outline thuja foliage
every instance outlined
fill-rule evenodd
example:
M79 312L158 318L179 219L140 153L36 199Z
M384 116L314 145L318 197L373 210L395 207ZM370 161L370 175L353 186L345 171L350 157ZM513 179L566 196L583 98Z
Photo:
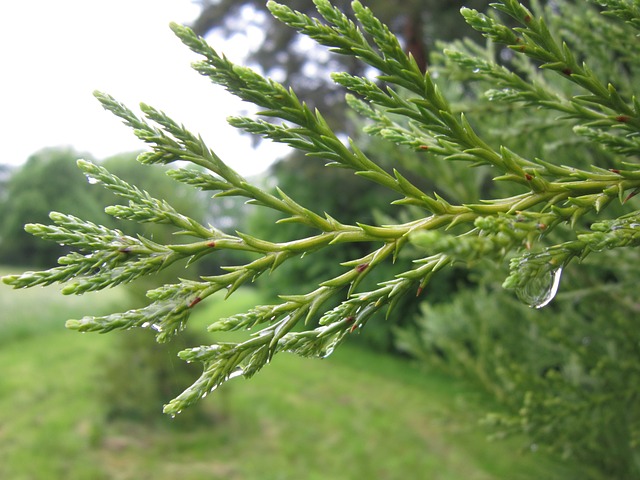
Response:
M79 160L78 165L91 182L102 185L129 203L106 208L107 213L122 220L173 225L177 242L164 244L142 235L133 236L62 213L51 213L52 225L26 225L29 233L73 248L50 270L3 277L4 282L17 288L63 283L63 294L81 294L132 281L183 261L189 267L201 258L226 249L253 255L248 263L225 266L222 273L165 285L148 292L149 306L121 313L68 321L66 327L83 332L107 332L119 329L148 328L156 332L157 340L164 343L184 329L195 306L219 291L227 295L288 262L348 243L371 245L370 253L343 263L341 275L323 280L313 291L282 294L278 304L257 306L247 312L212 322L209 332L249 331L244 341L222 341L181 351L182 360L203 364L203 373L190 387L163 407L172 415L193 404L233 377L252 377L280 352L324 358L380 311L392 320L395 306L404 296L427 295L430 282L437 282L437 272L454 264L471 264L489 259L504 270L504 285L532 307L541 307L553 300L563 268L581 269L580 261L610 249L628 250L640 243L640 211L633 211L630 200L640 189L640 169L635 161L640 150L640 104L632 92L632 82L616 79L639 67L633 48L639 20L636 3L614 0L593 2L600 10L601 24L626 42L617 53L624 67L610 70L608 78L595 73L582 54L550 32L544 19L513 0L494 2L492 15L462 8L464 19L489 40L515 56L504 64L470 49L446 52L451 61L489 83L491 103L526 109L533 120L539 112L556 112L556 121L573 126L573 135L595 148L607 151L614 165L567 165L557 158L527 156L482 134L483 127L443 93L449 79L422 72L412 57L405 54L399 40L357 0L348 16L326 0L315 0L319 16L315 19L272 1L267 4L273 16L337 54L356 57L377 72L375 79L334 72L332 79L350 92L345 100L367 123L366 132L393 144L392 152L407 149L422 153L421 172L433 170L436 186L444 164L454 173L442 191L422 191L401 168L384 169L374 153L367 155L354 141L337 136L320 111L313 111L290 89L243 66L235 65L183 25L170 26L185 45L202 57L193 69L238 97L259 107L257 117L232 117L228 121L237 128L272 141L284 143L331 168L348 168L364 182L375 182L395 193L399 222L372 224L341 222L339 212L317 212L278 189L273 192L249 182L227 165L200 137L155 108L142 103L140 116L105 93L95 93L102 105L124 121L150 149L137 158L143 164L175 164L168 174L175 180L214 194L212 202L228 196L244 198L249 208L270 209L282 213L281 223L297 223L312 228L316 234L279 243L244 232L226 232L199 222L95 164ZM455 192L455 175L489 171L501 196L460 200L441 192ZM364 281L376 268L393 262L401 256L412 258L411 267L367 289ZM554 75L567 87L558 89L544 79ZM596 213L599 219L587 230L583 220ZM341 195L339 184L333 191L320 191L317 195Z
M501 401L501 411L486 418L495 437L518 432L527 436L527 449L546 449L589 466L607 478L637 478L640 473L638 438L640 430L640 409L636 399L639 380L637 318L638 249L609 248L606 242L612 233L628 236L621 224L613 226L611 220L623 221L638 205L631 189L622 202L611 202L605 210L586 212L574 222L555 229L543 242L557 244L590 238L593 253L552 276L560 282L558 296L541 310L521 308L509 290L500 291L502 280L487 260L477 259L468 271L474 283L438 302L423 302L418 328L399 331L399 346L419 358L475 381ZM431 74L450 80L442 86L447 97L457 99L457 107L468 114L482 139L505 145L527 158L537 157L579 169L600 168L613 172L620 168L620 161L637 162L637 149L624 152L617 146L594 141L593 132L548 108L522 108L522 104L499 101L507 93L488 78L479 61L498 58L530 83L544 84L545 90L573 96L584 94L582 87L524 57L492 43L477 45L461 40L445 46L445 52L431 63ZM637 39L635 29L612 17L598 3L557 1L547 2L544 8L534 4L533 17L545 16L547 27L555 38L566 40L574 56L589 67L593 74L615 85L628 98L633 98L633 86L638 84L638 60L630 43ZM551 274L546 280L519 292L526 302L546 298L545 284L554 292ZM492 195L509 185L492 183ZM542 252L533 243L531 252Z

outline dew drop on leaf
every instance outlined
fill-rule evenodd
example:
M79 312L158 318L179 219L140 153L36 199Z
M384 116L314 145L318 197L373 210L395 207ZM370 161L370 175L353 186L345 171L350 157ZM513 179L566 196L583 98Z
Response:
M549 271L537 277L533 278L523 286L516 288L516 294L521 301L533 308L539 309L544 307L550 303L556 295L562 275L562 267Z
M232 372L228 375L227 380L229 380L243 375L244 374L244 370L242 367L238 367Z
M335 349L335 346L331 345L329 346L321 352L320 357L321 359L325 359L332 355Z
M339 333L333 337L330 341L322 350L319 355L320 359L325 359L332 355L336 348L343 340L348 330L346 330L340 333Z

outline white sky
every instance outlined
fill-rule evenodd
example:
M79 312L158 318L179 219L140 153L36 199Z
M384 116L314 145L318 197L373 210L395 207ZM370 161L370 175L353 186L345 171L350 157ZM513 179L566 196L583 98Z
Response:
M121 152L139 150L145 147L119 119L102 108L91 93L97 89L110 94L136 112L141 101L164 111L175 120L186 125L192 132L202 134L209 146L227 163L245 176L265 170L275 158L285 153L285 147L262 142L256 152L252 149L249 137L240 135L224 121L227 116L244 113L251 108L191 69L189 64L197 58L174 35L168 27L170 20L186 24L197 16L200 9L189 0L1 0L0 9L0 164L20 164L36 151L49 146L70 145L80 152L87 152L99 159ZM227 42L210 39L214 48L241 63L248 44L240 38Z

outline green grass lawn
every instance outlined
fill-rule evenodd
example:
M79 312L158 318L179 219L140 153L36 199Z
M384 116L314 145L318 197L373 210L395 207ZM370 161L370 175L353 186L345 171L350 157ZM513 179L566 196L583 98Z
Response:
M524 479L559 479L582 478L578 472L543 455L522 453L526 443L517 439L495 443L485 441L487 433L478 424L488 400L465 383L434 372L425 373L407 361L377 354L347 344L326 360L303 359L283 354L251 380L235 379L204 400L207 416L194 425L187 413L149 426L122 421L107 422L96 392L104 354L117 346L117 332L105 336L64 331L65 318L122 308L127 301L121 289L70 302L50 288L17 293L0 286L0 307L10 306L12 315L0 317L0 351L0 480L79 479L184 479L435 479L439 480ZM199 307L193 323L200 328L215 319L247 308L262 300L255 291L241 291L225 302L214 298Z

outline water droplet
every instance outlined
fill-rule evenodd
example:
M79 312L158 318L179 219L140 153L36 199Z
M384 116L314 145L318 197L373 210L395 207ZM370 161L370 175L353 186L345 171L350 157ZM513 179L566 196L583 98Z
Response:
M319 358L323 359L327 358L332 355L338 345L340 345L347 334L348 330L346 330L335 335L328 344L324 347L320 353Z
M332 355L335 349L335 347L334 345L330 345L325 349L323 350L320 356L321 359L325 359Z
M552 270L532 279L523 286L516 289L516 293L519 299L531 307L538 309L543 308L551 302L557 293L562 273L562 268L557 268L556 270Z
M100 180L92 176L88 175L86 175L86 176L88 183L94 185L100 183Z
M478 73L480 72L480 68L474 68L473 71L473 73Z
M210 394L217 390L220 386L224 384L224 382L240 376L244 374L244 370L242 367L238 367L227 376L225 380L217 384L212 387L207 391L203 392L200 397L202 399L206 398Z
M501 49L499 54L502 61L506 62L512 60L512 59L514 55L513 51L507 48L502 48L504 49Z
M235 378L244 374L244 372L243 368L239 367L238 368L228 375L227 380L229 380Z

